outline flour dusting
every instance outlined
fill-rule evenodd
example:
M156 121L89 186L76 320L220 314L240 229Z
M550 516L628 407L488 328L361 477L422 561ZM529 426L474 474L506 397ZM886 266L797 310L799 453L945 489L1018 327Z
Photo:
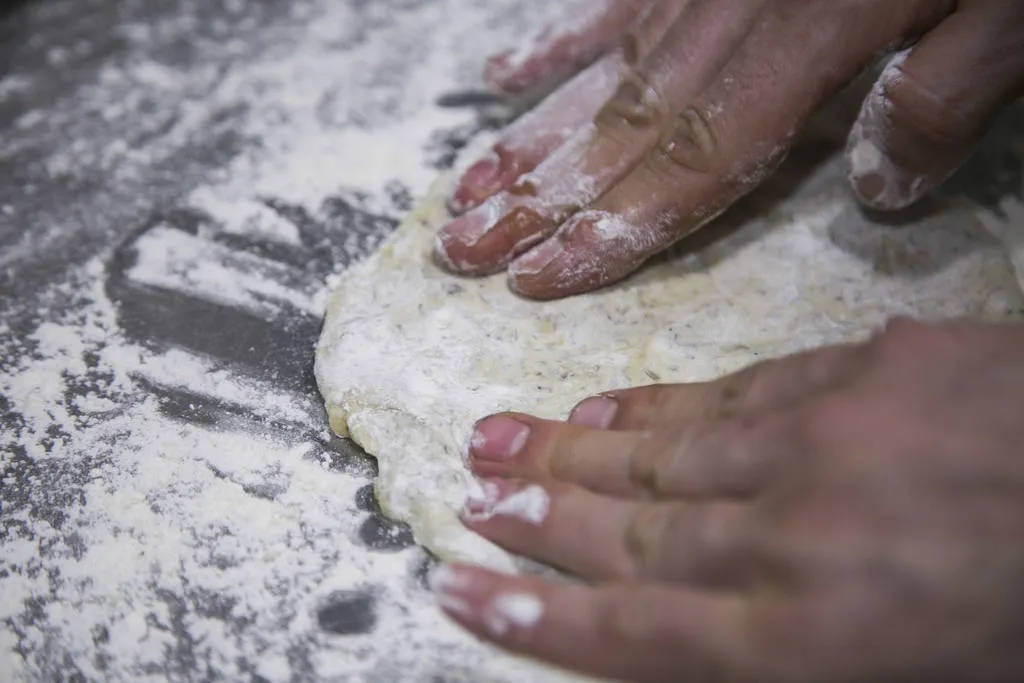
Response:
M185 3L150 22L138 3L124 2L110 29L124 49L50 108L22 111L0 144L4 160L37 143L40 173L73 189L98 180L165 203L147 224L95 224L73 194L46 214L32 214L16 201L0 204L0 235L14 239L0 254L2 271L78 243L95 244L95 255L59 273L32 298L3 300L0 334L0 681L78 680L471 681L536 680L526 666L474 641L445 620L421 579L429 560L402 528L386 521L365 494L373 473L370 461L331 435L307 371L325 300L325 278L372 252L443 166L451 145L480 129L474 111L434 105L446 92L478 88L483 56L552 13L541 2L527 11L514 2L330 2L303 0L271 18L244 3ZM29 72L0 77L0 105L45 86ZM49 52L58 70L103 48L84 41ZM49 215L49 222L30 223L29 215Z

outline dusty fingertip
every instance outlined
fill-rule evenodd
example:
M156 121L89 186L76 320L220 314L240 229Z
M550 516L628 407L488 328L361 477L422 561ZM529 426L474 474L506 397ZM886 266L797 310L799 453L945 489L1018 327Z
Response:
M467 620L474 618L474 611L471 604L464 593L471 584L471 577L464 571L447 564L443 564L437 567L428 577L428 586L434 594L438 605L446 612L454 616Z
M472 523L486 522L497 517L509 518L533 526L541 526L550 512L550 496L544 488L538 485L529 485L521 489L507 479L492 479L482 485L483 495L472 495L468 497L459 517L465 522Z
M436 264L444 270L450 273L459 274L459 269L458 264L452 259L448 252L448 242L451 240L441 231L435 234L433 246L433 258Z
M469 577L466 572L450 564L441 564L434 569L430 574L427 581L429 587L434 593L439 595L450 592L455 589L464 588L469 584Z
M538 625L544 616L545 606L543 602L537 595L526 592L510 592L500 594L490 601L483 613L483 625L490 634L499 638L508 635L512 630L523 631L531 630Z
M907 208L923 197L931 187L928 176L912 173L894 163L884 151L870 138L862 137L856 140L852 139L847 151L848 179L858 201L867 207L881 211L897 211Z
M435 596L439 606L447 613L471 628L484 632L494 638L503 638L514 632L528 631L536 627L544 617L545 604L536 594L523 590L496 591L497 586L484 576L471 573L469 569L445 564L436 568L428 578L428 583Z
M492 195L501 190L501 179L504 169L501 156L493 148L487 155L470 166L462 175L458 183L449 195L447 201L447 207L452 214L457 216L479 205Z
M507 285L512 292L525 298L537 300L550 300L558 297L557 288L546 286L544 282L544 275L554 261L564 254L565 248L561 240L553 236L511 262L507 271Z
M886 141L894 129L892 118L894 105L889 95L890 89L898 85L903 77L902 66L911 51L905 50L893 56L883 70L865 99L857 119L849 135L846 148L847 177L858 200L867 207L882 211L894 211L906 208L921 198L933 186L927 175L912 172L893 160L886 149Z

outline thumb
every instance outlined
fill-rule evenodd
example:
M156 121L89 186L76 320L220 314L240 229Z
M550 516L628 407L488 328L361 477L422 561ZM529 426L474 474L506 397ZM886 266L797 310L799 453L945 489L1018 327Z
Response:
M911 205L952 175L963 163L999 112L1024 91L1024 3L978 1L964 4L930 32L914 48L894 55L866 99L849 137L847 155L850 181L860 201L879 210L897 210Z

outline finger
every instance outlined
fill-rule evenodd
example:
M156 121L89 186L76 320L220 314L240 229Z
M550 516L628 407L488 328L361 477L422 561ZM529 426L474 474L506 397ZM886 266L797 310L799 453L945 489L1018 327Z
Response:
M712 3L693 1L676 4L657 4L642 18L641 27L625 45L622 56L639 60L594 121L578 130L532 172L522 176L506 191L490 197L484 204L458 218L438 234L437 255L440 264L459 274L482 275L500 271L515 257L548 238L562 221L597 198L627 172L654 141L673 106L701 91L727 59L756 16L756 3L733 0ZM653 47L651 38L668 29Z
M892 210L909 206L948 178L963 163L1000 110L1024 91L1024 3L1018 2L966 2L910 50L899 54L891 61L864 102L859 118L851 132L847 152L850 180L859 199L875 209Z
M576 425L615 430L643 430L672 427L686 420L720 420L738 418L787 408L827 391L837 389L860 373L866 363L870 349L864 342L816 348L782 358L763 361L713 381L699 383L655 385L608 392L584 400L574 408L568 421Z
M565 11L556 20L525 39L517 49L506 51L488 59L484 72L484 79L500 92L519 93L548 85L568 77L587 66L615 45L626 27L633 21L646 4L647 0L578 0L565 5Z
M540 481L558 481L576 485L597 493L626 498L684 498L695 500L723 497L743 498L755 495L762 487L771 468L785 455L789 447L785 418L739 421L704 421L678 422L671 428L653 432L629 431L604 431L516 414L502 414L487 418L478 424L471 442L469 457L473 472L482 477L514 477Z
M715 587L739 585L752 580L753 573L761 569L750 533L750 516L748 506L736 502L678 503L651 503L613 499L573 486L555 483L541 484L505 479L484 480L484 495L468 500L462 519L466 526L509 551L570 572L589 580L626 580L649 578Z
M622 46L586 69L542 101L539 105L510 125L488 156L472 165L458 182L449 202L450 211L457 215L480 204L489 197L509 187L522 175L532 171L576 131L592 120L599 108L613 93L629 64L645 57L667 31L672 22L680 13L685 0L662 0L658 2L646 2L644 9L624 37Z
M629 455L648 435L636 432L620 432L610 433L555 421L549 421L521 414L499 414L481 420L476 426L470 442L469 461L474 473L482 477L514 477L538 480L558 480L610 495L629 497L642 494L630 479Z
M771 173L784 157L798 130L819 105L859 71L877 49L877 42L898 34L898 28L888 29L870 23L877 13L863 13L859 4L837 6L833 3L772 3L718 76L700 95L686 98L677 117L665 126L658 141L635 168L587 210L574 216L548 241L517 259L509 268L510 287L519 294L536 299L559 298L595 289L623 279L654 255L715 217Z
M626 70L621 54L615 53L602 58L543 100L539 105L510 124L489 154L469 167L456 184L448 203L449 209L457 215L478 206L489 197L508 188L522 175L531 171L581 127L591 120L595 112L613 92L621 75Z
M757 637L751 628L769 608L733 595L710 594L655 585L615 585L593 588L549 583L533 577L504 575L464 566L442 566L431 575L431 584L443 609L452 619L478 636L513 651L592 676L649 683L702 683L706 681L761 681L762 657L755 656Z

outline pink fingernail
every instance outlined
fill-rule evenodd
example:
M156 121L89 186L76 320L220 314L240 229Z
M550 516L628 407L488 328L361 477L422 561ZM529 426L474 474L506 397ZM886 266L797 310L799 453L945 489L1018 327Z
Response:
M489 156L473 164L463 175L449 200L449 208L454 214L459 214L477 206L493 194L501 189L499 182L502 171L499 157L493 153Z
M474 618L474 612L466 594L472 585L472 576L467 572L449 565L440 565L428 576L428 585L437 598L438 603L444 611L464 619L470 619Z
M605 397L593 397L583 401L575 407L570 416L568 422L572 424L599 429L607 429L613 421L618 409L618 401Z
M495 637L502 637L514 630L529 630L534 628L542 621L545 611L544 601L532 591L510 588L502 590L499 577L489 576L480 572L448 565L442 565L433 571L428 579L429 585L442 609L465 623L485 630Z
M514 419L502 416L496 416L484 420L478 423L470 441L470 455L478 459L498 462L505 461L517 455L525 445L530 433L529 426Z

